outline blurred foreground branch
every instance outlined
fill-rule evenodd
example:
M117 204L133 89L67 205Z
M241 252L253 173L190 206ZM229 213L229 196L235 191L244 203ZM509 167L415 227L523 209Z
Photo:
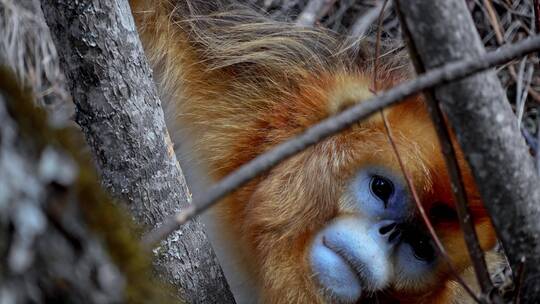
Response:
M78 131L64 129L52 129L44 113L35 107L30 90L22 91L12 74L0 65L0 302L8 303L118 303L127 301L133 303L161 302L166 303L170 300L163 294L164 286L156 285L152 277L150 259L133 235L134 227L127 216L111 203L111 199L103 192L89 160L80 155Z

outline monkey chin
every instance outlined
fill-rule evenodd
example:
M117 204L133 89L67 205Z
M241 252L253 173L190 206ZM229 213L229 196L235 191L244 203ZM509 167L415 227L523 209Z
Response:
M309 261L316 285L320 288L321 292L330 302L345 303L355 303L363 296L371 292L385 288L389 283L393 271L392 265L389 261L392 244L388 240L386 236L380 233L381 228L391 225L392 221L383 221L375 223L354 217L338 219L331 223L317 234L312 243L309 253Z

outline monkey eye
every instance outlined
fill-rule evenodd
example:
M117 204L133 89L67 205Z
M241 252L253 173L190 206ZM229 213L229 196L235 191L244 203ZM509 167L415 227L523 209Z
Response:
M453 208L442 202L435 202L432 206L428 211L430 219L435 222L440 222L444 221L446 222L453 221L457 220L457 212Z
M416 259L427 262L432 262L435 258L435 250L432 245L430 241L427 237L413 237L408 240L411 247L412 247L414 256Z
M436 253L431 241L429 235L422 231L416 226L406 224L402 224L403 234L404 235L403 239L405 243L409 244L413 252L414 257L418 260L428 263L434 261L436 257Z
M371 192L385 203L387 203L394 191L394 186L392 182L386 178L383 177L378 175L374 175L371 179L370 186Z

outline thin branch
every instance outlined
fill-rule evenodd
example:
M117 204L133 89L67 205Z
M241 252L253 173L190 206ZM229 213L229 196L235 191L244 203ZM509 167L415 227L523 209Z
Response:
M349 35L355 37L362 37L368 30L371 25L377 20L378 16L385 13L384 12L393 5L391 3L386 6L386 1L378 1L376 6L370 9L364 14L358 17L352 26Z
M537 172L538 173L540 177L540 117L537 117L537 133L535 151L535 161Z
M399 164L401 170L405 177L409 191L412 195L417 208L426 226L440 253L447 264L452 274L476 303L482 303L479 298L475 295L474 291L470 288L456 270L441 241L431 223L421 203L415 188L412 182L412 178L406 169L399 153L388 121L383 108L380 112L388 139L391 145Z
M531 63L528 67L525 72L525 65L527 58L522 59L523 67L520 65L519 80L516 87L516 107L518 127L521 128L522 124L523 116L525 111L525 107L529 91L532 89L531 84L534 71L534 67Z
M401 101L405 98L430 88L460 79L520 57L540 49L540 36L535 36L513 44L504 46L495 51L487 53L481 58L475 58L452 62L440 68L433 69L415 79L397 86L396 87L366 101L361 102L333 117L327 118L295 137L274 147L274 148L245 164L208 189L203 195L194 198L193 204L189 206L183 211L168 219L159 227L147 234L143 240L146 244L151 245L168 235L184 223L207 209L221 199L252 179L275 166L285 159L319 142L324 139L341 131L383 108Z
M534 0L533 5L534 5L534 9L535 27L536 27L535 32L538 33L540 32L540 1L538 0Z
M400 154L394 139L393 133L384 110L383 108L379 112L382 118L388 140L398 161L401 170L406 180L410 193L412 193L413 199L430 234L443 258L448 266L452 274L456 279L458 283L462 286L475 302L481 303L479 299L471 288L466 283L455 268L442 243L425 212L415 188L410 174L404 165ZM384 0L378 19L377 31L375 49L375 61L373 69L372 82L375 94L378 92L378 85L377 81L378 73L378 62L380 49L381 35L383 16L388 0ZM407 28L403 30L407 33ZM413 53L411 57L416 57Z
M530 96L534 99L536 103L540 104L540 93L539 93L536 91L530 86L528 86L527 91ZM513 80L517 82L517 77L515 69L515 65L511 64L508 66L509 72Z
M311 0L306 6L302 12L297 19L296 24L300 26L311 27L309 26L314 26L317 21L321 18L326 15L336 0Z
M496 232L502 243L514 270L523 256L527 257L526 266L529 271L525 274L525 284L522 296L529 303L537 303L540 299L540 288L531 282L536 273L540 273L540 228L538 203L540 199L539 177L534 169L534 163L517 126L516 120L501 84L494 71L474 75L465 79L434 88L434 92L457 135L456 140L460 145L470 168L486 210L491 218ZM462 0L446 0L442 1L422 0L415 0L399 6L421 60L426 70L435 69L445 63L466 58L482 58L486 51L477 31L469 11Z
M525 271L526 271L525 266L525 259L527 258L523 257L518 268L518 271L516 276L517 280L517 282L515 286L515 294L513 303L515 304L519 304L521 299L520 295L523 284L523 280Z
M377 79L378 75L379 57L381 40L381 36L383 17L386 8L387 8L389 0L383 0L382 2L382 6L379 11L377 25L377 29L375 49L375 55L373 68L372 83L373 89L376 94L378 91L378 84ZM384 116L382 112L382 109L381 111L381 115Z
M497 42L499 46L505 44L504 35L502 31L502 27L491 0L484 0L484 5L486 8L489 22L494 31ZM515 68L514 64L510 63L508 66L508 70L510 75L514 82L516 82L519 86L519 80ZM532 98L538 103L540 103L540 94L533 89L530 85L527 89Z
M464 237L467 248L477 280L484 298L488 296L496 303L501 303L501 298L497 292L491 292L495 289L491 281L490 275L485 261L484 254L479 242L478 236L471 217L471 213L468 202L468 196L464 185L462 173L458 163L456 151L452 142L450 132L442 111L432 89L424 93L426 98L427 104L441 147L450 179L451 188L456 207L458 218ZM400 22L409 47L409 54L418 72L425 73L425 68L418 55L418 52L410 35L409 29L406 22ZM398 18L402 19L401 11L397 10Z
M503 44L504 42L504 36L502 32L502 28L500 24L500 22L493 6L493 4L491 0L483 0L485 8L486 8L491 26L494 30L496 39L499 44Z
M428 101L433 121L436 128L450 177L451 187L455 203L460 226L463 232L466 245L470 256L477 280L484 296L488 297L495 303L501 303L501 299L499 294L493 285L486 263L484 253L481 247L471 214L468 202L468 196L466 192L461 171L458 164L455 148L451 140L449 128L444 119L443 113L433 94L429 94L431 101Z
M535 30L534 32L538 34L539 32L540 34L540 0L534 0L533 4L534 8L533 7L534 17L534 22ZM540 58L540 54L537 54L538 58Z

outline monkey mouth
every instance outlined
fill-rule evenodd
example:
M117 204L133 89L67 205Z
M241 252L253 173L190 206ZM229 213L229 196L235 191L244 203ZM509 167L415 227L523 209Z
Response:
M375 276L369 269L363 261L361 262L357 261L343 250L333 245L323 236L322 240L322 244L336 255L349 267L359 280L360 284L365 291L373 291L381 288L378 283L373 281L373 279Z
M390 258L394 245L387 240L394 230L390 221L373 223L368 221L363 221L356 218L345 218L331 224L317 234L312 244L309 259L314 278L325 295L330 295L331 302L344 303L356 303L363 295L387 288L393 273L393 265ZM384 229L385 226L391 226L390 228ZM381 227L384 233L380 232Z
M361 297L364 291L362 279L355 269L339 251L332 248L324 238L320 238L311 253L311 268L314 275L314 281L319 287L322 295L332 303L338 303L349 304L356 303Z
M322 245L326 247L336 255L341 258L344 263L354 272L364 287L366 283L364 278L370 274L366 272L365 267L359 263L352 262L352 258L347 255L344 251L329 243L323 235L322 240Z

